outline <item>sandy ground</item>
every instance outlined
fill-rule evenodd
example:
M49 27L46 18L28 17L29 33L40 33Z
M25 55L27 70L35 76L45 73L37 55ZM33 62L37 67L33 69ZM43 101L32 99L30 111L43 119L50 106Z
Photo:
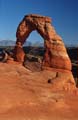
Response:
M55 76L55 72L47 71L47 70L40 72L42 71L36 72L32 72L20 65L16 65L3 63L0 63L0 120L78 120L78 95L77 95L74 90L72 93L63 91L54 90L52 89L52 85L47 82L50 77Z

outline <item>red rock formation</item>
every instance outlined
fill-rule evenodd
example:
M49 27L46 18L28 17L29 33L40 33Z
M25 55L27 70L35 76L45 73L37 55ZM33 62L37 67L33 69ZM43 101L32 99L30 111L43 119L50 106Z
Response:
M26 119L27 120L31 119L34 120L34 119L38 120L42 119L43 120L56 120L58 117L58 120L63 120L68 119L77 120L78 116L77 111L78 111L78 107L76 107L78 104L78 95L77 97L78 92L75 86L75 82L72 75L71 71L71 63L66 51L66 50L61 38L57 35L54 29L51 25L51 19L47 17L44 17L36 15L27 15L29 16L25 16L23 20L18 27L17 32L17 38L16 45L14 51L15 66L13 63L13 60L8 61L9 65L7 64L0 63L0 118L6 120L18 120L16 119L22 120ZM42 66L44 70L37 72L32 72L24 67L20 64L16 64L19 63L23 63L24 61L24 57L25 55L22 46L24 43L31 31L36 29L44 39L45 43L44 45L46 49ZM67 91L67 95L66 93L65 91Z
M71 63L66 51L66 49L63 42L61 37L56 33L54 28L51 24L51 18L43 16L31 14L32 15L28 15L24 17L24 18L19 25L17 29L16 38L17 36L17 38L14 55L15 60L19 62L23 62L24 60L24 53L22 47L22 46L26 40L29 35L33 30L37 30L37 31L43 38L45 42L44 46L46 50L46 52L45 52L42 66L43 70L45 66L46 67L58 68L62 69L71 70ZM19 48L19 44L21 45Z
M58 35L57 34L54 28L51 24L51 18L43 16L37 15L36 15L30 14L32 15L28 15L24 17L24 18L19 25L17 29L16 35L17 39L16 44L14 51L14 59L18 62L23 63L24 61L24 57L25 53L24 55L23 49L22 47L24 43L29 35L33 30L37 30L38 33L43 37L44 41L45 52L42 63L42 69L45 70L49 70L49 73L51 70L52 74L55 70L55 77L51 76L50 81L51 83L52 81L52 88L56 90L56 89L60 90L64 89L68 91L70 91L74 89L76 89L76 87L74 79L71 72L71 62L68 55L65 47L61 37Z

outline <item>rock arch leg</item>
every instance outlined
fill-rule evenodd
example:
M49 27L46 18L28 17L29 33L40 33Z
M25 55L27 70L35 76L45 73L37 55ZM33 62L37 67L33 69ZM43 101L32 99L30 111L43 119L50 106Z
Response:
M25 54L23 50L23 48L21 42L18 42L18 40L14 49L14 60L20 63L23 63L24 61Z
M71 62L68 55L64 44L61 37L58 35L57 34L55 31L54 27L49 23L46 23L46 27L45 31L47 38L45 41L45 45L46 51L44 56L43 65L45 67L49 67L61 69L71 70Z
M27 21L23 20L19 25L17 29L16 35L17 41L16 39L16 44L14 50L14 60L18 62L23 63L24 61L25 54L23 49L23 45L26 40L33 29L32 30L32 26L31 28L30 25L25 22Z
M44 46L46 50L44 55L42 67L44 69L47 67L49 67L61 69L71 70L71 62L68 55L64 44L61 37L58 35L57 34L54 28L51 24L52 23L47 22L43 22L43 23L38 25L38 29L37 30L39 34L40 32L40 34L44 39Z

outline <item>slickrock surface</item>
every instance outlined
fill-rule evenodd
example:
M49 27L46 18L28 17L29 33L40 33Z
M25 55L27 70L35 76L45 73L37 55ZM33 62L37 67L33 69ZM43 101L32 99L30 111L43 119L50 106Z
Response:
M63 73L59 70L58 74L55 72L58 70L45 70L37 72L32 72L27 69L21 65L19 64L14 64L10 63L8 64L4 63L0 63L0 120L78 120L78 96L76 90L75 92L73 81L72 82L71 86L70 86L70 82L69 80L69 84L67 83L70 87L66 88L65 90L65 83L63 88L63 82L66 82L64 78L69 79L69 75L71 75L71 74L67 72ZM57 86L58 83L60 88L60 90ZM68 88L72 87L72 91ZM59 83L60 80L60 85Z

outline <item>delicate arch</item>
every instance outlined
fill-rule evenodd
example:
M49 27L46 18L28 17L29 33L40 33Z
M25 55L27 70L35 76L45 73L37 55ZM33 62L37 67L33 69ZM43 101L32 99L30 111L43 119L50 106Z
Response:
M44 69L48 67L56 68L60 68L64 69L71 70L71 63L66 51L66 49L63 42L61 37L60 36L56 34L56 32L54 28L51 24L51 18L43 16L31 14L32 15L26 15L19 25L17 29L16 36L17 40L16 41L16 45L14 51L14 59L19 62L24 62L24 52L22 47L24 43L29 35L33 30L37 30L38 33L43 37L44 41L44 45L46 50L45 52L43 61L42 66Z

